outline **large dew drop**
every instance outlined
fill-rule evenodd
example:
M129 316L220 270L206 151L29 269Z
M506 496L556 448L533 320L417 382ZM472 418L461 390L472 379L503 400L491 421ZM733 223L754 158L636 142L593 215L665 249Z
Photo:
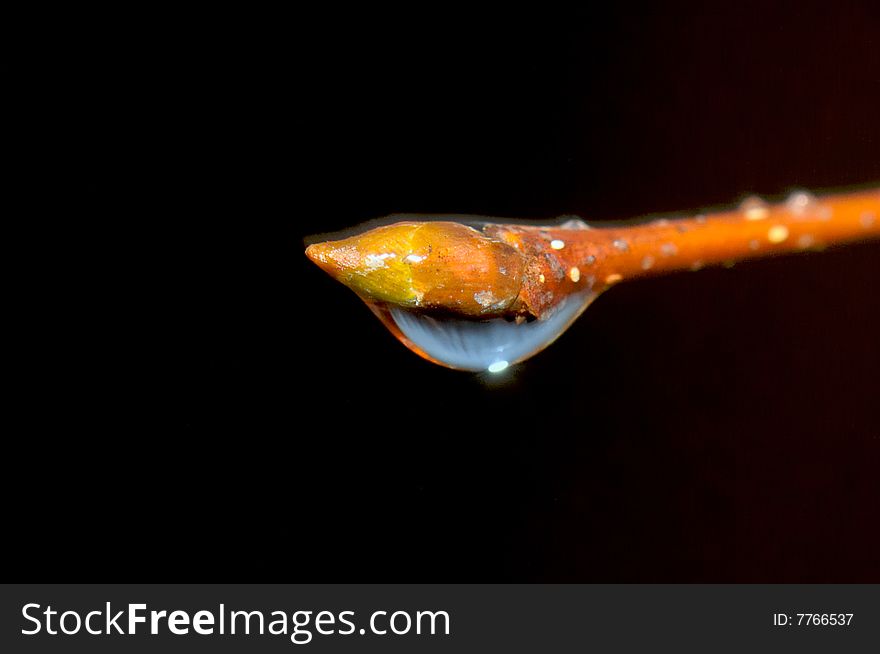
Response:
M400 308L372 306L373 310L402 342L416 353L448 367L462 370L500 372L512 364L530 358L555 341L596 297L597 293L582 293L566 297L548 319L521 322L500 318L485 320L470 320L446 317L442 318Z

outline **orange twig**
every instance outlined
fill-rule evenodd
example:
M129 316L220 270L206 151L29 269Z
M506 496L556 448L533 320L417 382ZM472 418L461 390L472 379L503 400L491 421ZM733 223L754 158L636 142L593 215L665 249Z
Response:
M501 370L509 361L525 359L552 342L600 292L623 280L796 251L815 250L852 241L880 238L880 189L814 198L806 193L796 193L783 203L768 206L756 199L745 202L738 209L671 220L664 219L624 226L593 228L578 220L555 227L486 223L481 231L455 222L403 222L370 230L353 238L310 245L306 254L327 272L357 292L403 343L427 359L455 368ZM503 322L530 325L515 332Z

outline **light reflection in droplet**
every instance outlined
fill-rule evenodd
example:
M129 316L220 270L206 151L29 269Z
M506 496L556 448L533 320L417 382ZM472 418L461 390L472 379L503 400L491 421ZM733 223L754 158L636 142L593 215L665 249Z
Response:
M506 360L500 360L502 361L497 361L488 366L487 370L492 373L498 373L508 368L509 364Z

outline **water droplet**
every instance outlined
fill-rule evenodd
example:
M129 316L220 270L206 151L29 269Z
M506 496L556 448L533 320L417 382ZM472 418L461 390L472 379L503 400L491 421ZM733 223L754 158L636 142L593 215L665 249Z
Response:
M586 265L591 265L595 263L596 259L596 257L592 255L590 255L586 257L585 262Z
M865 211L860 217L860 223L864 228L868 229L872 227L876 220L876 216L871 212Z
M744 200L740 205L740 209L744 213L746 220L753 221L763 220L768 217L769 211L765 202L756 196L750 196Z
M789 237L789 229L784 225L773 225L768 232L768 241L773 244L778 244L784 242Z
M565 245L564 241L557 239L555 239L551 241L550 245L552 249L559 250L564 249Z
M796 215L803 215L807 213L815 203L815 197L811 194L805 191L796 191L790 195L786 202L786 206L790 212Z
M584 221L580 218L576 216L572 216L560 225L560 228L564 229L583 230L588 230L592 228ZM564 216L559 218L565 218Z
M584 291L565 297L548 318L541 320L520 321L497 318L486 320L472 320L424 313L387 305L368 303L373 311L402 343L421 356L451 368L473 371L486 371L497 372L510 365L527 359L544 349L564 332L598 294Z
M623 278L621 274L614 273L607 276L605 282L608 286L616 283L622 280Z
M616 249L622 252L627 252L629 249L629 247L625 240L620 239L616 239L611 243Z
M647 254L642 260L641 265L642 269L647 270L653 266L655 261L653 257Z
M760 247L760 241L756 239L753 239L749 241L748 245L750 250L755 251L759 249Z
M672 242L662 244L660 249L662 254L665 256L673 256L677 254L678 250L677 246Z
M572 267L569 272L569 276L572 282L577 283L580 278L580 272L578 267Z

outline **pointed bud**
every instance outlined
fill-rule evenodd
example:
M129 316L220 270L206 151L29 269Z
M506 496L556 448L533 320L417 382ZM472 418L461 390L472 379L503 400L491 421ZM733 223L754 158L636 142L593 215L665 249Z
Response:
M365 298L406 307L443 310L474 317L502 314L516 300L520 290L524 265L521 255L511 246L488 237L476 230L458 223L446 222L427 222L423 223L401 223L377 228L351 238L312 245L306 251L307 256L329 274Z

